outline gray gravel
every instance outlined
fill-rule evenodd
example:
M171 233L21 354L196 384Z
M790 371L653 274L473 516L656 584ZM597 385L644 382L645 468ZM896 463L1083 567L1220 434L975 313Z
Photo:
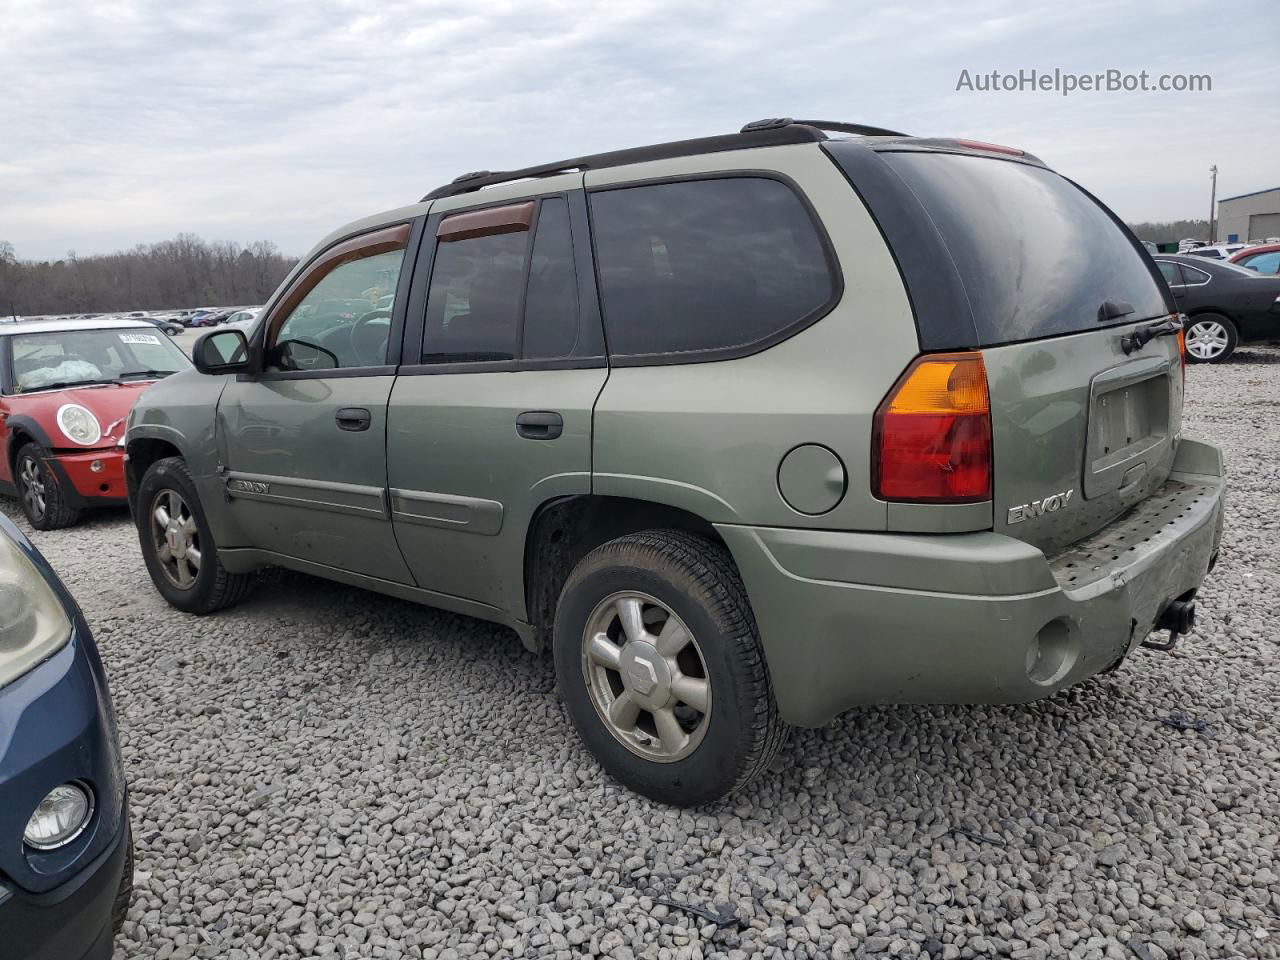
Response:
M1280 957L1280 615L1280 349L1250 349L1228 366L1190 369L1187 431L1226 446L1233 483L1222 562L1203 593L1198 631L1172 655L1139 650L1119 671L1034 706L1002 708L886 708L855 711L825 730L797 732L769 775L724 805L694 813L660 808L609 782L575 739L554 693L551 662L524 654L514 636L496 627L292 574L272 573L243 607L203 620L167 609L148 582L127 517L117 511L34 539L77 594L101 644L120 714L138 850L138 893L115 958L430 957L1022 957L1123 958ZM1210 725L1205 734L1161 724L1175 710ZM667 903L701 907L727 919L724 927Z

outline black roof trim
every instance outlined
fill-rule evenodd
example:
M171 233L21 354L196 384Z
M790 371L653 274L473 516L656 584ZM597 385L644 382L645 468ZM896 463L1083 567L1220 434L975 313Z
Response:
M752 130L748 132L691 139L601 153L509 171L468 173L443 186L436 188L423 197L424 201L461 194L504 182L550 176L561 173L613 167L643 162L757 147L819 142L828 138L820 130L811 126L790 123L786 125Z
M828 139L823 130L868 136L905 137L909 135L874 126L833 121L795 120L791 118L771 118L747 123L739 133L684 140L613 151L508 171L477 171L464 174L424 195L422 201L457 195L500 183L551 176L562 173L607 168L643 162L757 147L820 142Z

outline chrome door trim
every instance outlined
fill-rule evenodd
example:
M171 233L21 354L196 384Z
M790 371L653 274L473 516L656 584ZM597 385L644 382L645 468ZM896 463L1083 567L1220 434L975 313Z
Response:
M390 515L385 488L373 486L301 478L285 477L231 471L226 475L225 488L228 498L255 501L334 512L355 516L388 520Z

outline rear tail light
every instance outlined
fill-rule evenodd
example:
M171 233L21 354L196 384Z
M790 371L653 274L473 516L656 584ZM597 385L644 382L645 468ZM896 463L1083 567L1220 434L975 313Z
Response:
M876 411L873 433L873 491L882 500L904 502L961 503L989 500L992 495L992 440L989 393L984 363L980 353L922 355L911 364Z
M1180 360L1180 366L1182 382L1185 387L1185 378L1187 362L1186 356L1185 331L1185 326L1188 319L1184 316L1180 318L1183 323L1183 327L1179 329L1176 336Z

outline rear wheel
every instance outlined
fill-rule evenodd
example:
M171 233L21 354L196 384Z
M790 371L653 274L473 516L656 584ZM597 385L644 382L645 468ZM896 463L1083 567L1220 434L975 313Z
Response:
M62 528L75 524L80 519L81 511L68 505L56 478L48 464L40 447L34 443L28 443L21 447L15 460L14 478L22 509L28 520L36 529L47 530Z
M656 800L683 807L711 802L740 787L767 767L784 739L786 729L779 717L745 588L724 547L679 531L651 531L618 538L591 551L572 571L561 594L555 620L554 651L559 688L581 738L607 771L624 785Z
M233 605L243 598L251 582L250 575L229 573L223 566L188 467L180 456L158 460L145 473L138 489L136 521L143 556L155 586L171 605L186 612L205 614Z
M1230 319L1220 314L1200 314L1192 319L1186 329L1185 340L1187 358L1190 362L1201 363L1221 362L1229 358L1234 352L1238 343L1238 334L1234 325Z

